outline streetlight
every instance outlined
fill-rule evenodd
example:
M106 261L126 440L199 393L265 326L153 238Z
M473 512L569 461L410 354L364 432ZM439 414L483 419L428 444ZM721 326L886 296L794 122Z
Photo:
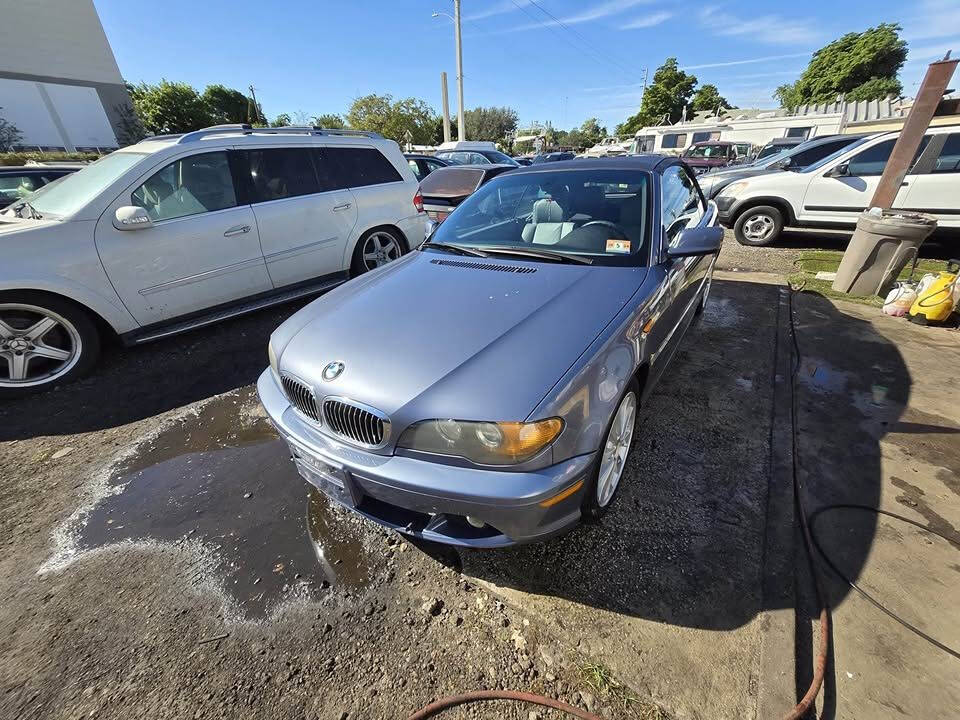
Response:
M462 54L461 42L460 15L460 0L454 0L454 17L444 12L433 12L432 17L445 16L453 21L455 30L456 61L457 69L458 97L458 140L465 140L465 134L464 109L463 98Z

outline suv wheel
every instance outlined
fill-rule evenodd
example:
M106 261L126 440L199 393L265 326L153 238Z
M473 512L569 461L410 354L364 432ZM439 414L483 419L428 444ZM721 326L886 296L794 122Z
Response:
M0 292L0 398L7 398L47 389L55 385L76 379L91 369L99 356L100 344L97 328L86 312L69 302L57 297L37 292Z
M746 210L739 216L734 225L734 233L737 241L741 244L749 246L764 246L773 242L780 234L784 225L784 220L781 211L771 206L756 206Z
M358 242L354 252L351 268L354 276L367 272L387 264L399 258L404 252L404 242L394 231L387 229L375 229L364 234Z

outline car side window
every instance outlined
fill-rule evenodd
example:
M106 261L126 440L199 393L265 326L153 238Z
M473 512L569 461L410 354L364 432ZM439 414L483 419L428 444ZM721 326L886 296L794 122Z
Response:
M791 168L800 168L805 167L824 158L851 143L850 139L843 139L822 144L797 153L791 156Z
M425 175L426 174L422 172L419 161L415 159L408 159L408 164L415 176L418 181L422 180Z
M323 154L335 169L337 186L354 188L399 181L403 180L401 175L388 159L378 150L374 148L335 146L328 146L324 148Z
M891 138L877 144L859 153L849 160L847 174L851 176L867 176L882 175L883 171L896 142L896 138ZM930 139L930 135L925 135L921 141L911 164L911 169L916 163Z
M932 170L933 173L956 173L960 172L960 133L951 133L947 138L936 161Z
M131 199L133 204L144 208L153 221L161 221L229 208L237 206L236 194L226 151L220 151L188 156L170 163L133 191Z
M661 205L662 219L667 241L672 242L684 228L690 225L696 225L704 215L705 208L693 178L680 166L671 166L663 172L661 187Z
M308 148L277 148L273 149L255 149L246 151L247 165L250 181L250 202L257 203L317 193L320 189Z
M444 166L443 164L435 161L430 160L426 160L425 163L429 172L432 172L437 169Z

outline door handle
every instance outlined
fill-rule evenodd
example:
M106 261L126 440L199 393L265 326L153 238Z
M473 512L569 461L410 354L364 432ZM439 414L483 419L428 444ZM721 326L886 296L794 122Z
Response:
M224 237L230 237L246 233L251 229L249 225L242 225L233 227L227 230L223 233Z
M908 186L909 184L909 182L907 181L902 181L901 184L901 186Z
M348 209L353 205L349 202L347 202L335 206L333 207L333 211L339 211Z

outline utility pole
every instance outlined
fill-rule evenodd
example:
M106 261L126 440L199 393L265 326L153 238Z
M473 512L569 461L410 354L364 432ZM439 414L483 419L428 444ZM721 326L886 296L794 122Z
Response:
M254 122L260 122L262 118L261 119L260 113L260 109L256 99L255 90L254 86L251 84L249 87L253 103L254 115L255 117Z
M466 139L464 115L463 79L462 66L461 23L461 0L454 0L454 12L455 36L457 71L458 91L458 140L462 141Z
M449 142L451 138L450 120L448 98L447 75L445 71L441 71L441 78L442 102L443 128L443 142Z
M648 68L644 67L643 70L643 82L641 98L641 103L646 90L648 79Z

